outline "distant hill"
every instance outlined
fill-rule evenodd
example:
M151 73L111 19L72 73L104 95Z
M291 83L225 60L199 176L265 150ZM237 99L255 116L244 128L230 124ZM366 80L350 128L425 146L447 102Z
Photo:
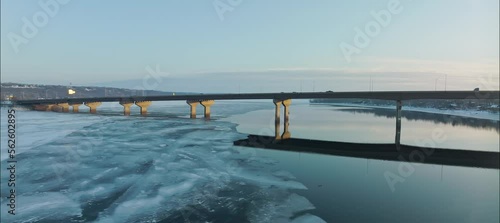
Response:
M0 88L1 96L1 100L7 100L12 97L20 100L29 99L50 99L69 98L92 97L117 97L140 96L171 95L175 94L176 95L196 94L197 93L185 92L173 92L165 91L143 90L138 90L122 88L88 86L74 86L52 85L26 84L20 83L1 83ZM76 92L70 95L69 92L70 89Z

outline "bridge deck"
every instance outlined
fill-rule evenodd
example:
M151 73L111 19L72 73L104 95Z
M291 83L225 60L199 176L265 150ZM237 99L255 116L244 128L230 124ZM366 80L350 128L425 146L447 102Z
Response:
M351 98L364 99L402 100L421 99L499 99L499 91L381 91L377 92L315 92L293 93L254 93L232 94L209 94L187 95L157 96L144 96L122 97L106 97L84 98L45 99L39 100L18 100L14 102L18 105L50 104L61 103L72 103L97 102L144 101L166 101L189 100L226 100L271 99L308 99L331 98L338 98L347 99Z

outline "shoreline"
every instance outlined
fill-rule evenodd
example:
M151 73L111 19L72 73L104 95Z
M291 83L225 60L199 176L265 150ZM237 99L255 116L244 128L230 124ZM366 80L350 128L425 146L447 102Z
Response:
M442 110L434 108L426 108L407 106L403 105L402 109L403 111L420 112L435 114L449 115L470 118L483 119L496 121L500 121L500 113L494 113L483 111L458 110ZM334 107L349 107L366 108L389 109L396 109L396 106L385 106L369 105L365 105L345 103L310 103L310 105L326 105Z

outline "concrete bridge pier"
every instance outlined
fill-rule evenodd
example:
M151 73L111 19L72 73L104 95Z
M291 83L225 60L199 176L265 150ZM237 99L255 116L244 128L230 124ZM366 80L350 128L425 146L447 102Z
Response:
M49 104L47 105L46 106L45 111L52 111L53 107L57 106L53 104Z
M43 111L47 108L43 105L32 105L31 108L33 110L39 111Z
M283 139L289 139L291 136L291 134L288 129L289 127L289 116L291 101L291 99L286 99L288 100L283 100L282 103L284 107L284 131L281 137Z
M187 100L186 102L190 107L190 118L195 119L196 117L196 106L201 102L192 100Z
M401 100L397 100L396 109L396 128L395 143L397 147L398 151L400 149L400 145L401 129L401 124L402 108L402 104Z
M38 111L51 111L53 106L55 105L49 104L36 104L32 106L32 109Z
M65 113L69 112L69 103L58 103L57 106L61 108L59 109L60 111Z
M101 102L85 102L84 105L90 108L90 113L95 114L97 111L97 107L101 105L103 103Z
M72 106L72 111L73 113L77 113L79 112L79 108L81 105L81 103L76 103L74 104L70 104L71 108Z
M153 102L149 101L136 101L135 104L140 107L140 111L141 115L146 116L147 114L147 109L151 104Z
M281 137L280 120L280 109L282 105L282 100L274 99L273 98L273 102L275 106L275 140L279 141L280 139L281 141Z
M275 139L273 140L277 141L281 140L282 137L280 133L281 133L280 122L275 122Z
M275 124L276 122L279 127L280 119L280 109L282 104L282 100L273 99L273 102L275 106Z
M288 129L289 125L289 111L291 103L291 99L282 100L278 99L274 99L273 102L275 105L275 140L279 140L291 138L291 134ZM283 104L284 108L284 129L283 134L280 135L280 108Z
M56 104L55 104L50 107L50 111L57 112L61 112L62 108L61 110L61 107Z
M120 101L119 103L124 107L124 114L125 116L129 116L131 112L130 111L131 106L135 103L131 102Z
M204 108L204 115L205 119L210 119L211 114L211 110L210 109L213 104L214 104L214 100L203 100L199 102Z

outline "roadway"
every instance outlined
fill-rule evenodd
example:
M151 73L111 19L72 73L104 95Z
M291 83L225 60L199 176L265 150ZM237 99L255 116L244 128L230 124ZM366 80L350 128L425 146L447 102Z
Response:
M321 99L335 98L348 99L372 99L393 100L432 99L499 99L500 94L499 91L378 91L374 92L303 92L299 93L295 92L279 93L252 93L230 94L209 94L187 95L155 96L112 97L76 98L49 99L29 100L16 100L14 104L21 105L49 104L66 103L74 104L88 102L123 102L146 101L161 101L198 100L236 100L259 99Z

